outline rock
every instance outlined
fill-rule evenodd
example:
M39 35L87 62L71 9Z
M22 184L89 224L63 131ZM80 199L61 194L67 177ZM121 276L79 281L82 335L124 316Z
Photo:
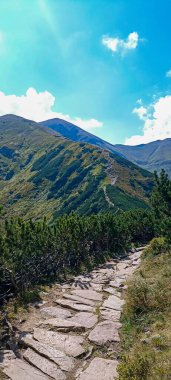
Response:
M92 328L98 321L97 315L93 314L94 313L84 312L80 312L76 314L74 314L76 315L69 319L70 321L78 323L78 324L87 329Z
M44 374L29 364L19 359L14 359L9 363L8 367L4 368L3 371L11 380L49 380L49 377L48 377Z
M91 282L90 285L90 289L92 289L98 292L101 292L103 289L103 285L101 284L99 284Z
M52 317L60 318L64 319L72 316L72 315L71 311L67 310L68 309L63 309L59 307L55 307L51 306L49 307L43 308L42 307L41 312L49 315Z
M101 315L102 319L109 320L115 322L120 320L121 315L121 311L115 310L114 310L105 309L101 310Z
M115 295L119 297L122 295L118 292L120 291L118 291L112 287L107 287L109 288L105 288L104 291L113 295Z
M71 287L71 289L76 290L90 290L88 289L92 290L99 291L101 292L103 287L102 284L98 284L88 281L81 281L75 280Z
M94 302L90 300L79 296L75 294L71 294L65 293L63 295L64 298L69 299L77 303L83 304L91 306L94 306L95 304Z
M85 330L84 326L79 325L76 321L75 323L72 319L63 319L65 320L58 318L50 318L52 319L43 320L38 323L38 326L45 325L47 325L51 327L51 328L55 328L55 330L60 331L66 332L73 331L80 331Z
M106 276L102 274L96 273L94 275L93 273L92 280L93 282L97 284L106 284L109 280L110 279Z
M32 365L39 369L44 373L56 380L65 380L66 378L65 374L59 369L58 368L56 364L44 357L40 355L34 351L30 348L28 348L25 352L23 356L25 360L29 362Z
M124 278L122 277L116 277L114 281L110 281L109 286L115 287L118 288L122 287L125 281L125 276Z
M84 305L85 304L80 304L70 300L64 299L59 299L55 301L57 303L64 307L65 307L78 311L84 311L93 312L94 310L92 306Z
M43 356L57 364L60 368L62 370L66 371L70 371L74 368L75 364L75 359L72 358L68 356L63 352L58 350L54 347L52 347L46 344L46 345L35 340L34 340L30 334L25 334L20 338L20 342L26 346L31 348L38 353Z
M89 300L98 301L96 302L101 301L102 301L102 294L99 293L94 290L88 290L85 289L81 290L76 290L72 291L72 294L74 294L82 298L84 298Z
M90 333L88 337L90 341L98 345L101 345L106 344L112 342L120 342L120 338L118 332L119 328L121 327L121 323L117 322L113 322L108 320L105 321L100 323L95 326L95 327Z
M0 353L0 367L3 367L9 364L9 363L12 359L16 359L16 357L13 351L11 350L1 350Z
M37 307L35 308L39 308L48 302L46 301L37 301L33 303L32 306Z
M87 369L85 370L79 375L78 380L114 380L117 376L117 364L118 364L116 360L109 360L101 358L94 358L91 362Z
M139 265L141 260L139 259L135 260L132 262L133 267L134 266L138 266Z
M62 351L63 352L67 355L75 357L79 357L87 351L80 345L84 342L84 338L82 336L63 334L46 330L37 328L35 328L34 331L34 339L35 339L44 344L49 346L54 347L58 350Z
M125 261L123 262L121 262L117 264L117 271L122 271L128 267L128 262L125 263Z
M118 297L114 295L110 295L112 296L109 296L107 300L104 301L103 306L104 308L108 308L121 311L124 304L124 300L123 300Z

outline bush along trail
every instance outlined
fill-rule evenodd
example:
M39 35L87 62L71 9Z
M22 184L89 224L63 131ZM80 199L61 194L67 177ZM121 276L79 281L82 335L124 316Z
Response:
M119 260L114 259L100 265L89 273L77 276L72 281L61 284L55 284L50 291L42 293L42 300L32 305L26 319L21 320L16 329L15 336L15 344L13 343L13 350L1 350L1 370L3 375L12 380L45 380L49 379L62 380L113 380L117 378L117 369L119 361L120 351L120 335L119 331L121 327L120 319L124 302L124 295L127 290L125 283L139 265L142 249L140 248Z

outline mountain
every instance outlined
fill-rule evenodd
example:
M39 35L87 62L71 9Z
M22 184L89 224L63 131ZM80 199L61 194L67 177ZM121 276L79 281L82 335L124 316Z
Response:
M148 172L138 167L120 156L98 148L89 144L81 142L74 142L65 138L59 134L32 121L12 115L0 116L0 202L4 207L4 213L11 216L16 215L23 216L27 218L32 217L36 219L45 215L51 220L56 216L76 210L82 214L88 214L111 210L115 212L119 209L125 210L130 208L141 207L147 207L148 198L152 185L152 175Z
M115 151L122 155L124 157L138 165L149 171L154 172L156 169L159 173L163 167L165 169L171 179L171 138L167 138L169 139L155 141L147 144L143 144L135 146L115 145Z
M111 152L117 153L139 166L149 171L154 172L156 169L159 173L163 167L168 174L171 179L171 139L160 140L145 144L135 146L119 145L113 145L87 132L76 126L61 119L51 119L40 123L44 126L48 127L57 132L58 132L67 138L74 141L83 141L89 143L107 150Z

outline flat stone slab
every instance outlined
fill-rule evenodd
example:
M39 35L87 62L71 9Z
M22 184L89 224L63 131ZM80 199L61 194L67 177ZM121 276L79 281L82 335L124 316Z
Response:
M110 287L106 287L108 288L104 288L104 291L110 294L115 295L119 297L121 296L120 292L115 289L116 288Z
M120 339L118 331L121 326L121 323L119 322L114 322L107 320L105 321L100 323L95 326L95 327L90 333L88 337L89 340L94 343L98 345L101 345L106 344L112 342L120 342Z
M99 293L94 290L89 290L83 289L85 290L74 290L73 289L72 294L74 294L82 298L84 298L89 300L98 301L96 302L101 301L102 301L102 294Z
M117 375L117 368L118 362L115 360L109 360L101 358L94 358L91 362L87 369L80 374L78 378L78 380L112 380L116 379Z
M52 319L43 320L38 323L38 326L45 325L47 325L53 328L55 328L55 330L66 332L73 331L80 331L85 330L84 326L82 326L75 321L74 322L72 318L70 319L63 319L65 320L58 318L50 318Z
M86 305L93 306L96 304L93 301L82 297L75 294L71 294L65 293L63 295L64 298L69 299L75 302L76 300L76 303L84 304Z
M15 359L11 361L10 361L9 365L3 369L3 372L12 380L49 380L49 377L44 374L37 369L33 367L29 364L19 359Z
M125 281L125 277L120 278L122 277L117 277L115 280L111 281L110 280L109 286L117 288L119 288L123 286Z
M39 369L44 373L56 380L65 380L66 378L65 374L59 369L58 368L56 364L44 357L40 355L30 348L28 348L24 353L23 355L24 359L30 363L32 365Z
M93 312L94 310L92 306L82 304L78 303L77 304L75 300L75 302L70 300L64 299L58 299L55 301L58 305L59 304L64 307L74 310L79 311L84 311Z
M74 290L94 290L100 292L102 291L103 287L103 285L102 284L98 284L91 282L79 282L76 281L72 284L71 289Z
M87 351L81 346L84 341L84 338L81 336L65 334L60 333L46 330L45 329L35 328L34 331L34 339L35 339L44 344L55 348L63 352L67 355L74 357L78 357L84 353Z
M138 266L140 264L141 260L139 259L135 260L132 262L133 267L134 266Z
M101 317L105 320L109 320L114 322L118 322L120 319L121 315L121 311L109 309L104 309L102 310L101 311Z
M77 323L86 329L92 328L98 322L98 318L95 314L87 312L80 312L76 314L71 318L69 320L75 323L75 322Z
M119 262L117 265L117 271L121 271L127 268L129 264L127 263L129 262Z
M55 307L51 306L49 307L43 308L42 307L41 312L46 314L52 317L60 318L64 319L72 316L72 315L71 311L67 310L68 309L63 309L59 307Z
M110 295L104 302L103 305L104 308L108 308L121 311L124 304L124 300L123 300L118 297L114 295Z
M38 353L43 356L55 363L59 366L61 370L66 371L70 371L74 368L75 364L75 359L66 355L64 352L58 350L54 347L52 347L46 344L46 345L35 340L34 340L30 334L26 334L21 337L20 340L24 345L33 349Z

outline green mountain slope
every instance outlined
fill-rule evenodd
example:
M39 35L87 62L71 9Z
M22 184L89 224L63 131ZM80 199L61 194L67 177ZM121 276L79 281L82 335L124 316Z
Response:
M34 122L12 115L7 115L0 118L0 202L4 207L4 211L8 215L17 215L38 218L43 215L47 215L50 218L74 210L76 210L82 214L88 214L111 209L115 212L119 209L125 210L129 208L142 207L147 207L148 195L152 185L152 178L151 174L119 156L85 143L77 143L66 139L57 133L53 133L47 129Z
M151 143L135 146L117 145L113 145L72 124L60 119L51 119L53 120L48 120L41 123L42 125L46 126L68 138L74 141L83 141L100 147L114 153L117 153L136 164L143 168L152 172L156 169L159 173L163 167L171 179L171 139L167 139L160 141L155 141Z

